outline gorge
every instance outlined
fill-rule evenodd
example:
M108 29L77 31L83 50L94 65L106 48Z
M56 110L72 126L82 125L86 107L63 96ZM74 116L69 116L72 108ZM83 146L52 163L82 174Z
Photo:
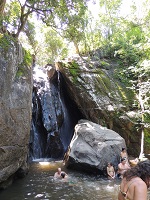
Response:
M1 159L0 170L1 168L0 178L1 188L4 188L11 184L15 177L22 177L28 172L29 160L41 158L52 158L57 159L62 158L68 147L74 133L74 128L80 119L85 119L112 130L119 134L125 141L128 149L128 153L137 157L140 151L140 140L141 138L140 125L136 117L137 107L133 107L134 100L134 94L120 82L114 75L118 63L114 59L112 61L100 56L98 60L94 58L90 60L88 57L81 57L77 55L68 60L66 60L56 63L56 66L48 65L39 72L39 76L35 79L35 67L33 62L33 81L32 74L32 69L24 62L25 54L19 44L11 41L9 47L6 51L0 50L1 57L0 61L1 73L0 77L1 85L0 111L1 134L0 155ZM148 147L143 150L148 154L150 152Z

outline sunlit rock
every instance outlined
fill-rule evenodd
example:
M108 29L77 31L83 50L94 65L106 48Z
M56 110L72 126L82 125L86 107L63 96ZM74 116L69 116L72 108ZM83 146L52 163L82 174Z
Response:
M76 126L75 129L74 135L70 145L70 152L68 160L66 163L67 166L76 170L80 170L88 172L100 174L104 174L106 170L107 164L108 162L112 162L115 167L117 167L117 166L120 161L120 154L122 147L126 146L125 143L124 139L117 133L100 125L94 123L90 121L84 120L80 120Z
M46 68L48 78L51 79L54 75L56 71L55 67L52 65L48 64L45 66L45 70Z

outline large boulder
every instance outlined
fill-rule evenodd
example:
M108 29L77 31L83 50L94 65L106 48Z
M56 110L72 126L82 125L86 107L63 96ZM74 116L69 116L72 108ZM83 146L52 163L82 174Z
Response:
M30 128L32 108L32 78L31 69L23 65L23 53L21 45L13 41L9 38L4 36L1 40L7 42L9 46L2 46L2 41L0 44L0 91L0 162L0 188L4 188L11 183L15 174L21 176L27 172L28 168L27 160L28 152L28 147L30 132Z
M122 147L125 147L125 140L117 133L100 125L94 123L90 121L84 120L80 120L76 126L75 127L75 133L70 145L70 153L68 159L66 163L67 167L77 170L87 171L88 172L100 174L104 174L106 170L106 167L108 162L112 162L116 168L118 164L120 159L120 154Z

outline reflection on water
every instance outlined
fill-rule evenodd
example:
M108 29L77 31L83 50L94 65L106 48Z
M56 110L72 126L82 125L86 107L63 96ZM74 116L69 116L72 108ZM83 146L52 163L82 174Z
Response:
M29 173L24 179L18 180L11 186L5 190L0 192L0 200L27 200L40 199L47 200L51 199L58 200L98 200L117 200L118 188L120 181L116 181L114 182L98 176L89 175L78 172L72 171L65 168L60 161L56 162L52 161L47 163L41 163L35 162L31 164ZM56 172L58 167L61 167L67 174L68 172L69 177L67 182L60 180L54 180L53 177L54 173Z

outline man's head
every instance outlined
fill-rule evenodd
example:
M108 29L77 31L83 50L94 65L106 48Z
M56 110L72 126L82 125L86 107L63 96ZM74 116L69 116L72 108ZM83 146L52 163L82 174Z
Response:
M123 151L125 151L127 149L123 147L122 150Z
M62 179L63 178L65 178L65 173L63 171L61 174Z
M61 168L58 168L58 174L61 174Z
M124 164L126 163L126 158L124 157L125 158L121 158L121 163Z

